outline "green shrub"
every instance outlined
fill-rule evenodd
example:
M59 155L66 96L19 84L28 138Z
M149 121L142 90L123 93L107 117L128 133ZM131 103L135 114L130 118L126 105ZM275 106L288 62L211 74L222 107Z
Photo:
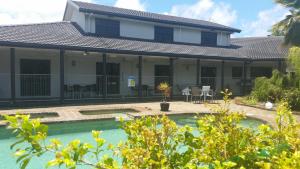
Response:
M291 106L292 110L298 110L299 112L300 108L300 89L296 88L292 88L294 89L286 90L282 93L284 93L284 98L287 103Z
M16 150L15 154L24 169L32 157L38 157L47 152L53 152L53 159L47 165L48 167L57 166L65 166L72 169L83 165L87 168L108 169L122 168L126 169L133 168L133 169L146 168L152 169L159 168L183 168L192 169L196 168L209 169L225 169L234 168L238 169L251 168L273 169L288 168L300 168L300 149L299 126L294 119L290 110L286 103L281 103L277 108L277 116L276 121L277 125L274 129L267 125L260 125L258 132L250 128L244 128L239 125L240 121L245 118L245 115L238 112L231 112L229 109L229 93L226 94L224 98L225 104L218 106L212 110L219 114L202 116L198 117L196 129L189 126L180 127L174 122L166 117L146 117L123 123L123 127L129 139L117 146L118 147L109 146L122 160L121 166L115 161L113 157L105 156L98 156L103 149L104 142L99 131L93 131L92 136L97 144L95 147L91 144L75 140L65 146L57 139L51 140L50 144L45 145L45 140L47 137L47 127L39 122L39 120L30 120L29 116L19 115L13 117L9 116L5 116L10 128L16 133L19 140L12 147L25 142L30 144L23 144L24 147ZM89 156L90 152L95 156ZM195 134L195 129L199 134ZM90 161L98 161L93 163Z
M275 80L273 79L269 79L265 77L258 77L260 78L256 78L254 87L252 93L251 91L251 96L259 101L264 101L262 102L269 101L274 102L281 99L282 97L282 89L281 87L274 84L272 80ZM282 83L282 81L278 79L276 79L275 82L280 83Z
M255 83L252 91L250 97L252 97L259 101L263 102L270 101L274 103L284 99L288 102L293 110L298 109L300 108L300 100L299 89L300 91L299 82L299 77L294 74L283 74L276 70L274 70L271 78L261 77L255 79Z

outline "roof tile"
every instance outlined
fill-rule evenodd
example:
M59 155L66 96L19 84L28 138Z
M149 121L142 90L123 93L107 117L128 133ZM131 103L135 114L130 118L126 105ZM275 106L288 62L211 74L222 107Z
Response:
M212 47L178 44L170 44L139 40L107 38L88 35L84 34L80 29L77 24L69 22L58 22L54 23L34 24L29 25L7 26L0 26L0 46L18 46L31 47L58 48L86 50L104 52L127 53L147 55L169 56L180 57L206 58L217 59L243 59L247 60L249 59L258 60L283 59L287 56L287 49L281 46L283 39L282 37L241 38L231 39L232 46L228 47Z

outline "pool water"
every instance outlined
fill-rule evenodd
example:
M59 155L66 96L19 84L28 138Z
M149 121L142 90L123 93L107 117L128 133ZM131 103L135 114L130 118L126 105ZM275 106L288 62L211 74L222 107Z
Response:
M94 143L91 134L91 130L98 130L103 131L101 137L106 140L110 143L116 145L122 140L126 140L126 135L124 131L120 129L120 123L113 120L101 120L97 121L77 122L68 123L49 124L49 140L53 138L58 138L65 144L75 139L79 139L84 142ZM16 163L16 159L13 155L13 151L11 151L9 147L17 140L10 134L11 133L3 127L0 128L0 169L16 169L20 167ZM46 162L53 159L53 154L46 154L39 158L32 159L27 168L30 169L40 169L45 168ZM195 119L193 115L175 115L169 117L173 120L179 125L184 125L188 124L195 127ZM263 123L257 120L248 119L241 122L241 125L247 127L256 128ZM82 169L86 169L83 166Z

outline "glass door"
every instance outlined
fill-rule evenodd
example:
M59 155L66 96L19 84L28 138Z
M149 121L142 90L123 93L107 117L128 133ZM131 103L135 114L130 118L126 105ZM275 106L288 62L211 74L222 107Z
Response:
M106 64L107 82L107 94L119 94L120 92L120 64L118 63L108 63ZM96 75L97 89L100 94L103 94L103 86L102 86L104 78L103 75L103 63L100 63L100 62L96 64Z
M50 86L51 82L51 78L50 71L51 73L50 66L50 60L43 60L25 59L21 59L20 62L20 80L21 96L50 96L51 91Z
M157 93L160 91L157 91L157 87L160 83L165 82L169 83L170 75L170 66L168 65L155 65L155 70L154 74L155 74L154 80L155 92Z
M201 70L201 85L204 86L209 86L212 88L210 89L216 90L216 82L217 68L215 67L202 67Z

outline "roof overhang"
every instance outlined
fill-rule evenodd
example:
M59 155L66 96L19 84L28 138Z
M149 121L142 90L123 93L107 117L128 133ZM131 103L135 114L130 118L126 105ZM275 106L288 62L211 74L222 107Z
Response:
M26 48L47 49L67 50L82 51L96 52L103 53L124 54L140 55L147 56L160 56L164 57L181 58L200 59L221 60L243 61L251 61L251 59L247 58L228 57L214 56L196 55L178 54L170 53L150 52L137 51L121 50L110 49L100 48L80 47L78 46L64 46L60 45L44 44L27 43L15 42L10 42L0 41L0 46L9 47L13 48L14 47Z

